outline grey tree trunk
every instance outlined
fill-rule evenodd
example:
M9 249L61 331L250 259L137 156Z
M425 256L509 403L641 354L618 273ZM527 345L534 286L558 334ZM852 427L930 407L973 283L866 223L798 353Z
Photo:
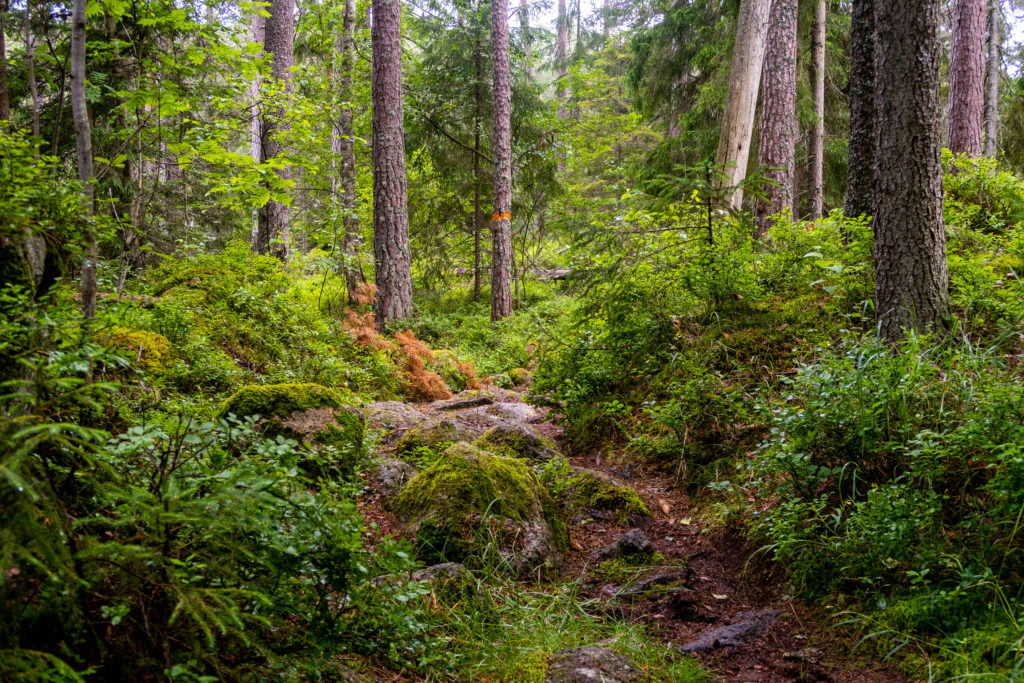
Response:
M534 78L534 73L532 61L532 41L530 34L528 0L520 0L519 13L520 28L523 34L523 46L528 78L532 81Z
M825 67L826 51L825 47L827 9L826 0L817 0L815 7L814 26L812 40L812 83L815 113L815 120L810 139L811 164L809 180L810 189L809 204L810 220L816 220L823 215L823 186L825 123Z
M555 49L555 64L558 75L556 90L556 95L558 102L558 116L564 119L567 113L564 103L565 82L567 75L568 56L567 51L567 23L566 0L558 0L558 11L556 20L557 26L557 35Z
M290 69L293 63L294 17L294 0L272 0L265 26L264 51L271 55L271 79L276 86L277 100L263 108L261 120L261 155L264 162L271 160L282 154L284 150L281 137L289 128L285 103L292 91L292 81ZM271 199L260 209L257 239L253 249L262 254L272 254L284 261L288 259L290 211L288 205ZM289 180L290 174L286 167L275 171L281 180Z
M974 157L981 156L983 148L984 106L984 88L986 57L986 0L955 0L950 73L947 146L954 154L964 154Z
M512 200L511 133L511 95L509 33L507 20L508 0L492 0L493 79L493 141L494 177L492 231L491 319L496 322L512 313L511 281L512 275L511 208Z
M86 30L86 0L74 0L72 7L70 55L71 75L71 87L70 98L76 138L77 173L83 192L83 206L86 214L91 217L93 213L93 158L91 142L91 132L86 103L85 84ZM97 248L95 236L91 227L91 221L87 221L84 238L84 252L81 276L81 307L85 319L92 319L95 315L97 292Z
M758 201L755 212L758 235L769 227L768 217L793 208L796 137L796 76L798 0L773 0L768 33L768 43L762 73L762 93L759 159L761 166L766 168L765 176L778 184L765 187L765 199Z
M26 62L29 88L32 105L32 129L33 135L37 140L40 136L40 107L34 61L35 43L31 32L32 0L26 0L24 28L24 35L26 55Z
M9 84L8 69L6 53L6 41L5 37L6 21L9 5L8 0L0 0L0 121L5 121L9 120L10 113L9 98Z
M363 279L359 256L360 231L356 182L355 138L354 127L354 100L353 79L355 64L355 0L344 0L342 20L342 30L338 40L340 105L335 138L340 163L338 177L341 194L341 205L344 212L342 249L346 286L350 297Z
M481 131L483 115L482 67L481 41L478 34L474 48L474 64L475 70L474 93L475 100L474 117L474 143L473 172L474 192L473 213L471 221L471 226L473 231L474 249L473 284L473 301L479 301L481 296L482 282L482 228L481 187L482 181L481 174L480 153Z
M406 318L412 314L411 253L409 239L403 117L401 24L400 0L372 0L372 135L374 202L374 241L376 285L378 289L375 305L377 326Z
M262 161L261 119L260 112L260 81L257 77L249 85L250 119L250 155L257 163ZM265 38L265 17L258 11L254 10L250 26L250 39L262 48ZM259 210L253 212L252 220L251 243L256 246L259 236Z
M949 312L947 267L942 206L942 184L939 79L940 52L939 25L940 0L875 0L876 51L875 58L876 147L874 260L876 275L875 306L883 339L897 342L907 329L924 331L944 328Z
M771 0L741 0L739 11L736 36L722 126L715 163L722 168L725 176L722 186L735 187L745 179L747 169L762 67L765 51ZM743 191L739 188L732 192L729 203L732 208L739 209L742 205Z
M998 150L999 120L999 80L1001 76L1001 48L1002 44L1001 29L1001 12L999 0L989 0L988 19L988 50L985 117L985 155L989 157L996 157Z
M851 24L851 61L849 98L850 124L846 189L844 214L850 218L874 214L873 194L874 188L875 135L874 124L874 56L875 46L874 23L874 0L853 0Z

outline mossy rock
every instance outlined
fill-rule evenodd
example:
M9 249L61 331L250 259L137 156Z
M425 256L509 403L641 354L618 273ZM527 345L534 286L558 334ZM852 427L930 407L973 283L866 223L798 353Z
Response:
M575 468L570 491L575 507L594 512L600 515L613 516L617 521L624 523L634 516L650 516L649 510L637 492L630 486L600 471L583 468Z
M474 442L476 446L493 453L510 457L517 457L526 458L532 461L543 460L549 460L559 454L556 444L550 439L542 435L530 426L516 423L510 423L496 426L490 429Z
M148 330L133 330L118 326L114 326L96 335L99 341L117 352L132 364L148 373L159 374L165 373L168 368L168 363L173 356L173 348L169 340L161 334Z
M514 368L509 370L507 374L512 383L517 387L527 385L531 377L531 373L527 370L523 368Z
M398 457L410 456L425 450L432 450L443 449L456 442L466 438L465 431L461 430L455 420L435 417L426 420L408 429L395 443L395 452Z
M546 489L526 462L489 453L465 442L459 442L450 447L441 457L411 480L393 500L391 507L410 535L414 536L421 556L427 561L462 561L472 558L483 561L489 550L497 549L501 560L508 563L517 571L525 573L540 567L552 568L558 565L568 544L568 535L565 523Z
M223 403L219 414L222 418L232 414L239 417L258 415L261 419L259 425L265 435L272 437L280 435L294 439L318 450L332 448L336 459L329 465L345 479L353 478L356 464L362 452L364 431L363 416L336 391L316 384L277 384L273 385L252 385L243 388ZM327 474L316 468L311 474Z
M34 297L36 288L31 269L31 264L20 247L13 240L0 235L0 287L5 287L13 285L19 286L26 290L30 297Z
M496 387L502 389L511 390L516 386L508 373L500 373L502 374L495 375L490 378L491 383Z

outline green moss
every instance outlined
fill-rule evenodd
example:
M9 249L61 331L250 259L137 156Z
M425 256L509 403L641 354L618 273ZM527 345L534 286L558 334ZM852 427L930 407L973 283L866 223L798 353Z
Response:
M548 460L558 454L557 446L552 440L526 427L518 425L492 427L474 442L476 446L490 452L508 457L519 457L534 460Z
M172 346L167 338L160 334L149 330L133 330L118 326L114 326L98 335L99 340L108 346L120 352L130 362L147 372L158 374L163 374L167 369L167 364L173 354Z
M454 422L446 419L435 419L425 421L410 428L396 443L396 453L399 457L410 456L427 452L443 451L449 446L459 440L459 432Z
M443 456L411 480L392 502L392 509L416 535L420 551L434 559L453 560L480 554L485 548L480 548L476 538L483 516L519 522L544 521L550 529L557 550L564 551L568 544L567 530L552 499L533 471L524 461L495 455L460 441L447 450Z
M509 370L507 374L512 383L516 386L522 386L528 383L531 376L531 373L527 370L523 368L514 368Z
M598 565L595 571L599 575L612 582L623 585L627 583L640 572L662 564L667 560L665 555L651 551L646 553L628 555L607 560Z
M633 488L601 473L582 469L578 469L574 478L573 488L578 507L614 512L619 522L624 522L632 515L650 516L650 511Z
M438 374L449 387L456 393L463 391L467 388L467 379L459 367L460 362L458 358L452 351L443 349L433 351L433 360L431 364L431 369Z
M21 286L33 296L35 292L35 283L33 279L29 262L22 251L17 247L14 242L4 237L0 237L0 287L15 285Z
M343 477L349 478L354 474L355 464L362 451L364 431L362 418L337 391L315 384L279 384L275 385L254 385L245 387L224 402L219 415L223 418L232 413L238 417L260 415L264 433L269 436L282 435L311 445L333 449L337 459L331 465L339 471ZM325 413L316 409L329 409Z

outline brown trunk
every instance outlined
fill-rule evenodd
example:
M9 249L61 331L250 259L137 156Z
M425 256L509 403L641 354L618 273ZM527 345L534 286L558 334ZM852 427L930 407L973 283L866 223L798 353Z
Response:
M372 142L374 195L374 242L376 285L378 289L375 306L376 320L379 326L409 317L412 313L411 253L409 239L403 119L401 9L399 0L372 0L372 100Z
M292 91L291 68L293 61L294 17L294 0L272 0L269 10L270 15L265 24L264 51L271 55L271 79L278 87L279 96L284 98L264 108L262 113L261 142L262 161L269 161L284 153L281 135L289 129L285 104ZM288 205L271 199L260 209L257 240L253 247L258 253L275 255L283 261L287 261L289 248L289 225L290 211ZM287 181L290 175L287 167L276 171L279 178Z
M812 39L812 80L815 114L815 120L811 135L810 144L811 159L809 208L810 220L816 220L823 215L823 182L825 130L824 125L825 81L826 0L817 0L815 7L814 28Z
M757 100L765 48L771 0L741 0L737 23L736 36L730 76L716 161L725 176L723 183L724 187L735 187L745 179L747 168ZM743 192L738 187L732 193L728 203L734 210L742 206Z
M985 155L989 157L996 157L998 150L999 116L999 80L1001 76L1001 14L999 0L989 0L988 21L988 48L985 123Z
M474 245L473 288L473 301L479 301L481 296L482 282L482 254L481 235L482 231L481 220L482 215L481 206L481 181L480 146L483 112L482 89L482 65L481 42L478 36L475 42L474 59L475 72L474 93L475 98L474 121L474 143L473 174L474 192L473 213L471 221Z
M792 214L796 139L796 74L798 0L773 0L768 35L768 43L762 73L762 96L759 160L762 167L766 167L765 176L778 185L768 185L765 189L766 199L758 201L756 211L757 230L760 234L769 227L768 217L789 210Z
M876 51L875 58L876 147L874 260L876 275L875 305L882 336L889 341L898 341L906 329L925 331L944 327L948 314L948 277L942 207L942 170L940 158L939 68L940 60L939 19L940 0L875 0Z
M10 113L9 102L9 87L8 70L6 52L6 41L5 34L8 9L8 0L0 0L0 121L5 121L9 120Z
M340 62L339 90L341 103L339 111L336 138L340 163L339 174L344 231L342 247L346 284L350 297L363 279L359 256L360 230L356 184L355 137L354 128L354 101L353 78L355 63L355 0L344 0L341 34L338 43Z
M491 320L496 322L512 313L511 283L512 273L511 212L512 196L511 139L511 95L509 37L507 18L508 0L492 0L493 79L493 140L494 174L492 236Z
M955 154L964 154L974 157L981 156L983 149L984 102L986 16L986 0L955 0L950 71L947 147Z
M853 0L851 27L851 61L849 98L850 124L847 178L844 212L847 217L853 218L874 213L873 197L875 140L874 119L874 0Z
M86 30L86 0L73 0L70 55L71 71L71 105L76 137L77 165L78 179L82 185L84 212L91 217L93 212L93 159L91 141L91 132L86 103L85 84ZM81 278L81 307L84 317L91 320L95 315L97 292L97 248L95 236L91 228L91 220L85 223L84 248Z

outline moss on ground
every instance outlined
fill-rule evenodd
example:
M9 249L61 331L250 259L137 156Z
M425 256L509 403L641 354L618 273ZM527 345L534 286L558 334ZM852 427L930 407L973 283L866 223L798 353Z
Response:
M631 487L599 472L582 469L577 469L572 481L572 485L576 506L581 508L612 512L620 522L624 522L632 515L650 516L650 511L637 492Z
M412 456L419 453L440 451L459 440L459 430L453 421L444 418L427 420L408 429L396 443L395 450L398 457Z
M490 429L474 442L476 446L493 453L510 457L519 457L534 460L547 460L559 454L554 441L540 434L529 427L517 424L495 426Z
M147 372L159 375L167 371L167 364L173 355L173 347L167 338L160 334L149 330L133 330L118 326L114 326L98 335L99 340L106 345L120 352L126 359Z

